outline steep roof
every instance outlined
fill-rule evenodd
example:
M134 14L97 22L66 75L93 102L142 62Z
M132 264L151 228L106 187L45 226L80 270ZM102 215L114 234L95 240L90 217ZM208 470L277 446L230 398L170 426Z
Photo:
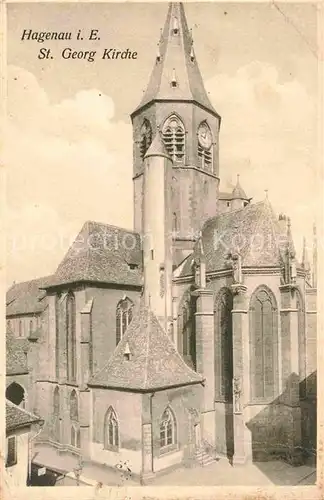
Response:
M192 37L189 31L183 5L184 4L172 2L169 5L166 19L158 47L158 53L148 85L141 102L133 114L151 101L158 100L176 100L195 101L211 111L218 116L210 101L204 86L203 80L193 51L193 44ZM172 79L176 79L177 85L172 87L171 83Z
M63 284L82 282L95 282L125 285L131 285L140 286L142 283L142 261L141 242L140 235L133 231L110 225L93 222L86 222L62 261L58 267L51 281L47 284L46 288Z
M41 422L42 420L41 418L16 405L7 399L6 400L6 432L11 431L15 429L25 427L37 422Z
M88 385L106 387L106 388L125 389L144 392L178 386L189 385L202 382L202 377L186 365L167 334L163 329L155 316L148 308L141 304L137 309L133 319L128 328L126 333L114 351L106 366L93 376ZM130 352L130 360L124 355Z
M281 263L281 253L287 241L287 234L282 231L279 225L268 199L258 203L249 205L239 210L221 214L206 221L202 231L202 239L206 260L206 272L221 270L227 268L227 256L234 246L239 248L241 255L243 267L266 267L279 266ZM180 276L185 276L192 275L192 264L193 258L189 258L185 263Z
M26 339L16 338L12 332L8 330L6 337L6 375L12 375L27 374L28 372L27 360L26 353L28 349L28 342Z
M237 177L237 182L232 192L232 199L241 199L246 200L248 199L246 194L242 187L241 187L239 179L239 174Z
M6 315L8 316L40 313L46 308L46 292L40 288L49 282L52 276L48 276L32 280L15 284L12 285L7 292L6 299Z
M171 160L170 156L166 148L162 139L161 133L158 130L144 157L144 159L149 157L152 156L162 156L167 158Z

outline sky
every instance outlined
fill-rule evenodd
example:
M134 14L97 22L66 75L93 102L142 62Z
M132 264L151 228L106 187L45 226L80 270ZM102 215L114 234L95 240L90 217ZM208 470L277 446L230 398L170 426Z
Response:
M133 220L132 189L132 129L129 115L139 103L154 63L157 44L167 11L167 3L103 3L11 4L7 5L8 91L5 161L7 168L7 284L52 274L85 221L92 220L132 228ZM196 57L211 101L222 118L220 137L220 174L222 191L232 189L238 173L243 188L254 201L263 200L266 191L276 213L284 212L291 217L297 252L301 251L302 238L305 233L310 248L312 228L318 202L317 112L318 101L316 5L312 4L230 3L185 3L188 24L192 29ZM138 60L109 61L96 58L94 62L83 60L65 60L60 56L65 47L81 50L97 50L100 55L104 48L129 49L138 53ZM36 40L21 40L23 30L31 30L35 32L64 31L73 33L73 40L47 41L39 44ZM76 40L75 35L80 28L84 35L95 29L99 30L100 41ZM51 49L52 59L38 59L40 48Z

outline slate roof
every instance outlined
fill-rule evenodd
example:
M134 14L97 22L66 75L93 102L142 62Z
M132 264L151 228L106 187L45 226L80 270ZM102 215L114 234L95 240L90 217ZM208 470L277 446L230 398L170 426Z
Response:
M167 158L171 160L171 158L164 144L160 131L158 130L144 157L144 159L149 157L152 156L162 156Z
M224 213L207 220L202 230L202 239L206 260L206 272L222 270L228 268L228 253L238 247L242 256L242 267L269 267L281 265L281 253L287 241L287 234L282 232L277 219L268 200L248 205L242 209L230 212ZM180 276L191 276L193 257L186 260Z
M26 353L29 347L27 339L17 338L14 335L11 331L8 331L6 337L6 375L12 375L27 374L28 370Z
M241 199L246 200L248 199L246 194L239 182L239 177L238 175L237 183L232 192L232 199Z
M125 389L144 392L172 387L201 383L203 378L186 365L167 334L163 329L154 314L141 304L137 309L126 333L118 345L105 367L92 377L88 385L119 389ZM128 351L132 354L129 360L125 359L125 355Z
M204 86L203 80L193 51L193 45L192 37L189 31L183 5L182 3L172 2L169 5L166 20L159 44L159 60L156 59L148 85L140 104L132 114L133 115L137 111L150 102L156 100L177 100L194 101L202 105L212 111L215 115L219 116L213 107ZM177 35L173 34L174 22L177 22L178 30ZM176 78L177 86L172 88L171 81L174 75Z
M16 315L33 314L41 313L45 308L47 303L46 300L46 292L41 289L51 278L51 276L47 276L32 280L15 284L12 285L7 292L6 299L6 313L7 317Z
M41 418L16 405L7 399L6 400L6 432L11 431L15 429L20 428L31 425L31 424L42 421Z
M77 237L58 267L51 281L47 284L45 288L65 284L81 282L94 282L124 285L129 285L142 286L142 262L141 239L139 234L133 231L110 225L90 221L85 223Z

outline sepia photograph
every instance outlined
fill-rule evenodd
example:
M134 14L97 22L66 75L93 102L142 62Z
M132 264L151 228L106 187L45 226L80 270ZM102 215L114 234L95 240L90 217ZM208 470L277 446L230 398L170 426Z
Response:
M6 237L5 424L4 481L7 488L48 486L113 487L242 486L263 488L277 486L316 486L317 474L318 263L320 256L322 178L319 174L319 143L318 5L314 3L210 2L84 2L10 2L6 4L7 112L4 157L6 169Z

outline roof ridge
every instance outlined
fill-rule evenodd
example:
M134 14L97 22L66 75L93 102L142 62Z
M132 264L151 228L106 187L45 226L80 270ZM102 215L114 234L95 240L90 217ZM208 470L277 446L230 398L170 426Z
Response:
M54 274L49 274L49 275L37 278L35 278L28 280L17 282L13 283L7 290L8 293L12 288L13 288L17 286L22 285L28 284L39 281L51 278L53 275Z
M112 224L101 222L96 221L92 220L88 220L84 223L83 227L87 224L92 224L98 226L108 227L118 229L132 233L133 233L140 236L140 233L139 233L133 229L123 227Z
M202 377L203 380L203 376L200 373L196 372L189 367L184 360L180 354L174 343L164 328L159 323L159 327L160 326L163 333L162 333L171 347L176 356L180 361L184 368L189 372Z

